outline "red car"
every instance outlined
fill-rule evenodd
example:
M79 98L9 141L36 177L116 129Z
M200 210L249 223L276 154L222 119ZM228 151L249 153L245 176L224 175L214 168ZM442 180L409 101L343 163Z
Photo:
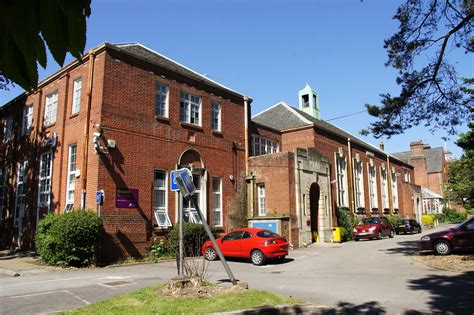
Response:
M388 236L393 239L395 233L392 226L386 217L370 217L368 218L363 218L359 225L355 227L352 234L354 241L358 241L363 238L366 239L375 239L380 238L384 236Z
M219 237L216 241L224 256L246 258L250 258L253 264L258 265L263 265L267 259L279 259L283 260L288 253L289 244L287 239L271 231L258 228L243 228L234 230L220 238ZM202 247L202 253L207 260L214 260L217 258L217 254L211 242L207 240Z
M447 230L428 234L422 237L419 242L419 246L420 250L433 250L440 255L449 255L453 249L474 249L474 218L471 218L455 227Z

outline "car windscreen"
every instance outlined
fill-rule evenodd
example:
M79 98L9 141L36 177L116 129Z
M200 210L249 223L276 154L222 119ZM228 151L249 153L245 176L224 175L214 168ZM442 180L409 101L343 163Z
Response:
M411 224L414 223L409 220L401 220L400 219L399 224Z
M380 222L378 218L366 218L362 219L362 220L360 225L371 224L376 224L380 223Z
M280 237L279 235L271 231L268 230L265 230L257 232L257 236L263 238L273 238Z

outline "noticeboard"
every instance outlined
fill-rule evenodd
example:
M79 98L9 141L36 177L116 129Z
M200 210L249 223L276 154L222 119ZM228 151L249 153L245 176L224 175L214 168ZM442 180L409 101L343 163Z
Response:
M116 208L136 208L138 207L139 195L139 190L137 189L125 189L117 188L116 195Z

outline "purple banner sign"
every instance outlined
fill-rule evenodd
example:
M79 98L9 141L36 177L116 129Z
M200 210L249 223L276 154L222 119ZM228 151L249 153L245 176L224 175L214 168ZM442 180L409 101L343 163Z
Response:
M117 189L116 194L116 208L137 208L138 206L139 194L139 190L137 189Z

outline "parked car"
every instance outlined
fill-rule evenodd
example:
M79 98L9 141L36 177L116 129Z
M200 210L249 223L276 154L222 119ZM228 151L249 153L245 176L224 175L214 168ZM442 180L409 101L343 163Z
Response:
M217 239L216 241L224 256L231 257L250 258L253 264L258 265L262 265L269 259L278 259L283 260L288 254L288 250L289 244L287 239L269 230L257 228L240 228L232 231L222 237ZM202 253L207 260L214 260L218 257L215 249L209 240L202 245Z
M446 230L429 234L422 237L419 242L419 250L434 250L436 254L443 255L448 255L453 251L451 250L469 248L474 249L474 218L471 218L453 228Z
M395 231L397 235L403 233L405 234L410 233L412 234L417 233L421 233L422 231L421 225L415 220L411 219L404 219L402 220L401 220L396 224Z
M368 218L364 218L354 229L352 234L354 241L358 241L361 239L378 239L387 236L391 238L394 237L394 231L392 226L389 221L386 217L370 217Z

